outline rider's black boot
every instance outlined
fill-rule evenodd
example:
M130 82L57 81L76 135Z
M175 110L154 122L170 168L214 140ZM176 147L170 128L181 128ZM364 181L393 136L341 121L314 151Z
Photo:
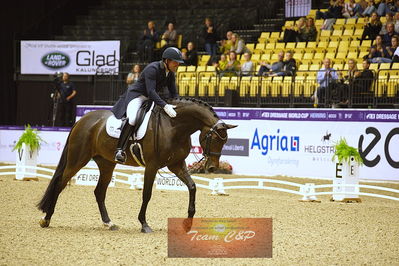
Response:
M115 161L116 161L123 164L124 163L126 162L126 155L125 151L128 143L129 138L132 134L134 130L135 127L129 124L127 120L126 122L122 129L120 137L118 141L117 148L115 155Z

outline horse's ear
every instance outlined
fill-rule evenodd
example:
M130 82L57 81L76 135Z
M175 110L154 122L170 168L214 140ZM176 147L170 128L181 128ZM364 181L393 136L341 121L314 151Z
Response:
M231 129L237 127L237 125L225 124L226 129Z

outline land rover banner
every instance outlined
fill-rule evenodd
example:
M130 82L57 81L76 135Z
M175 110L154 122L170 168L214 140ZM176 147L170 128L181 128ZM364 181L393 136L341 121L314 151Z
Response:
M53 74L57 72L67 72L73 75L94 75L98 74L107 75L117 75L120 56L120 41L21 41L21 74Z

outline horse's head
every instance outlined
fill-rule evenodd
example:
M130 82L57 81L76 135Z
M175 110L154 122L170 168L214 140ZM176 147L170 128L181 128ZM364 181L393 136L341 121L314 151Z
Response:
M200 134L200 144L203 150L203 154L205 158L205 170L209 172L213 172L217 168L219 167L219 160L223 146L227 140L227 130L236 127L236 125L232 125L226 124L220 120L210 128L208 127L204 127Z

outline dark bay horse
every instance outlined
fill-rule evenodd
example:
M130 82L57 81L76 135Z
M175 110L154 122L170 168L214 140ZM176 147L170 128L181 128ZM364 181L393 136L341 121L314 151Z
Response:
M138 218L142 225L141 231L145 233L152 232L152 230L146 221L146 209L152 194L152 188L157 171L165 166L187 185L189 193L188 220L185 226L187 230L191 229L191 224L195 211L196 186L187 170L185 160L191 149L191 135L200 129L200 144L204 152L206 162L205 166L210 172L218 166L222 148L227 139L227 130L236 126L226 124L220 120L215 112L207 103L194 99L177 98L168 102L176 106L177 117L171 119L159 106L155 107L150 119L145 137L139 141L143 148L144 158L146 163L144 175L144 182L142 203ZM113 114L109 111L101 110L91 112L83 116L71 129L59 162L53 177L49 184L45 193L37 207L46 214L40 221L40 227L48 227L59 195L73 176L93 158L98 166L100 174L98 182L94 192L103 223L112 230L119 228L110 221L105 204L106 191L111 180L113 171L116 165L114 154L118 140L107 135L105 127L107 118ZM138 166L128 150L126 165Z

